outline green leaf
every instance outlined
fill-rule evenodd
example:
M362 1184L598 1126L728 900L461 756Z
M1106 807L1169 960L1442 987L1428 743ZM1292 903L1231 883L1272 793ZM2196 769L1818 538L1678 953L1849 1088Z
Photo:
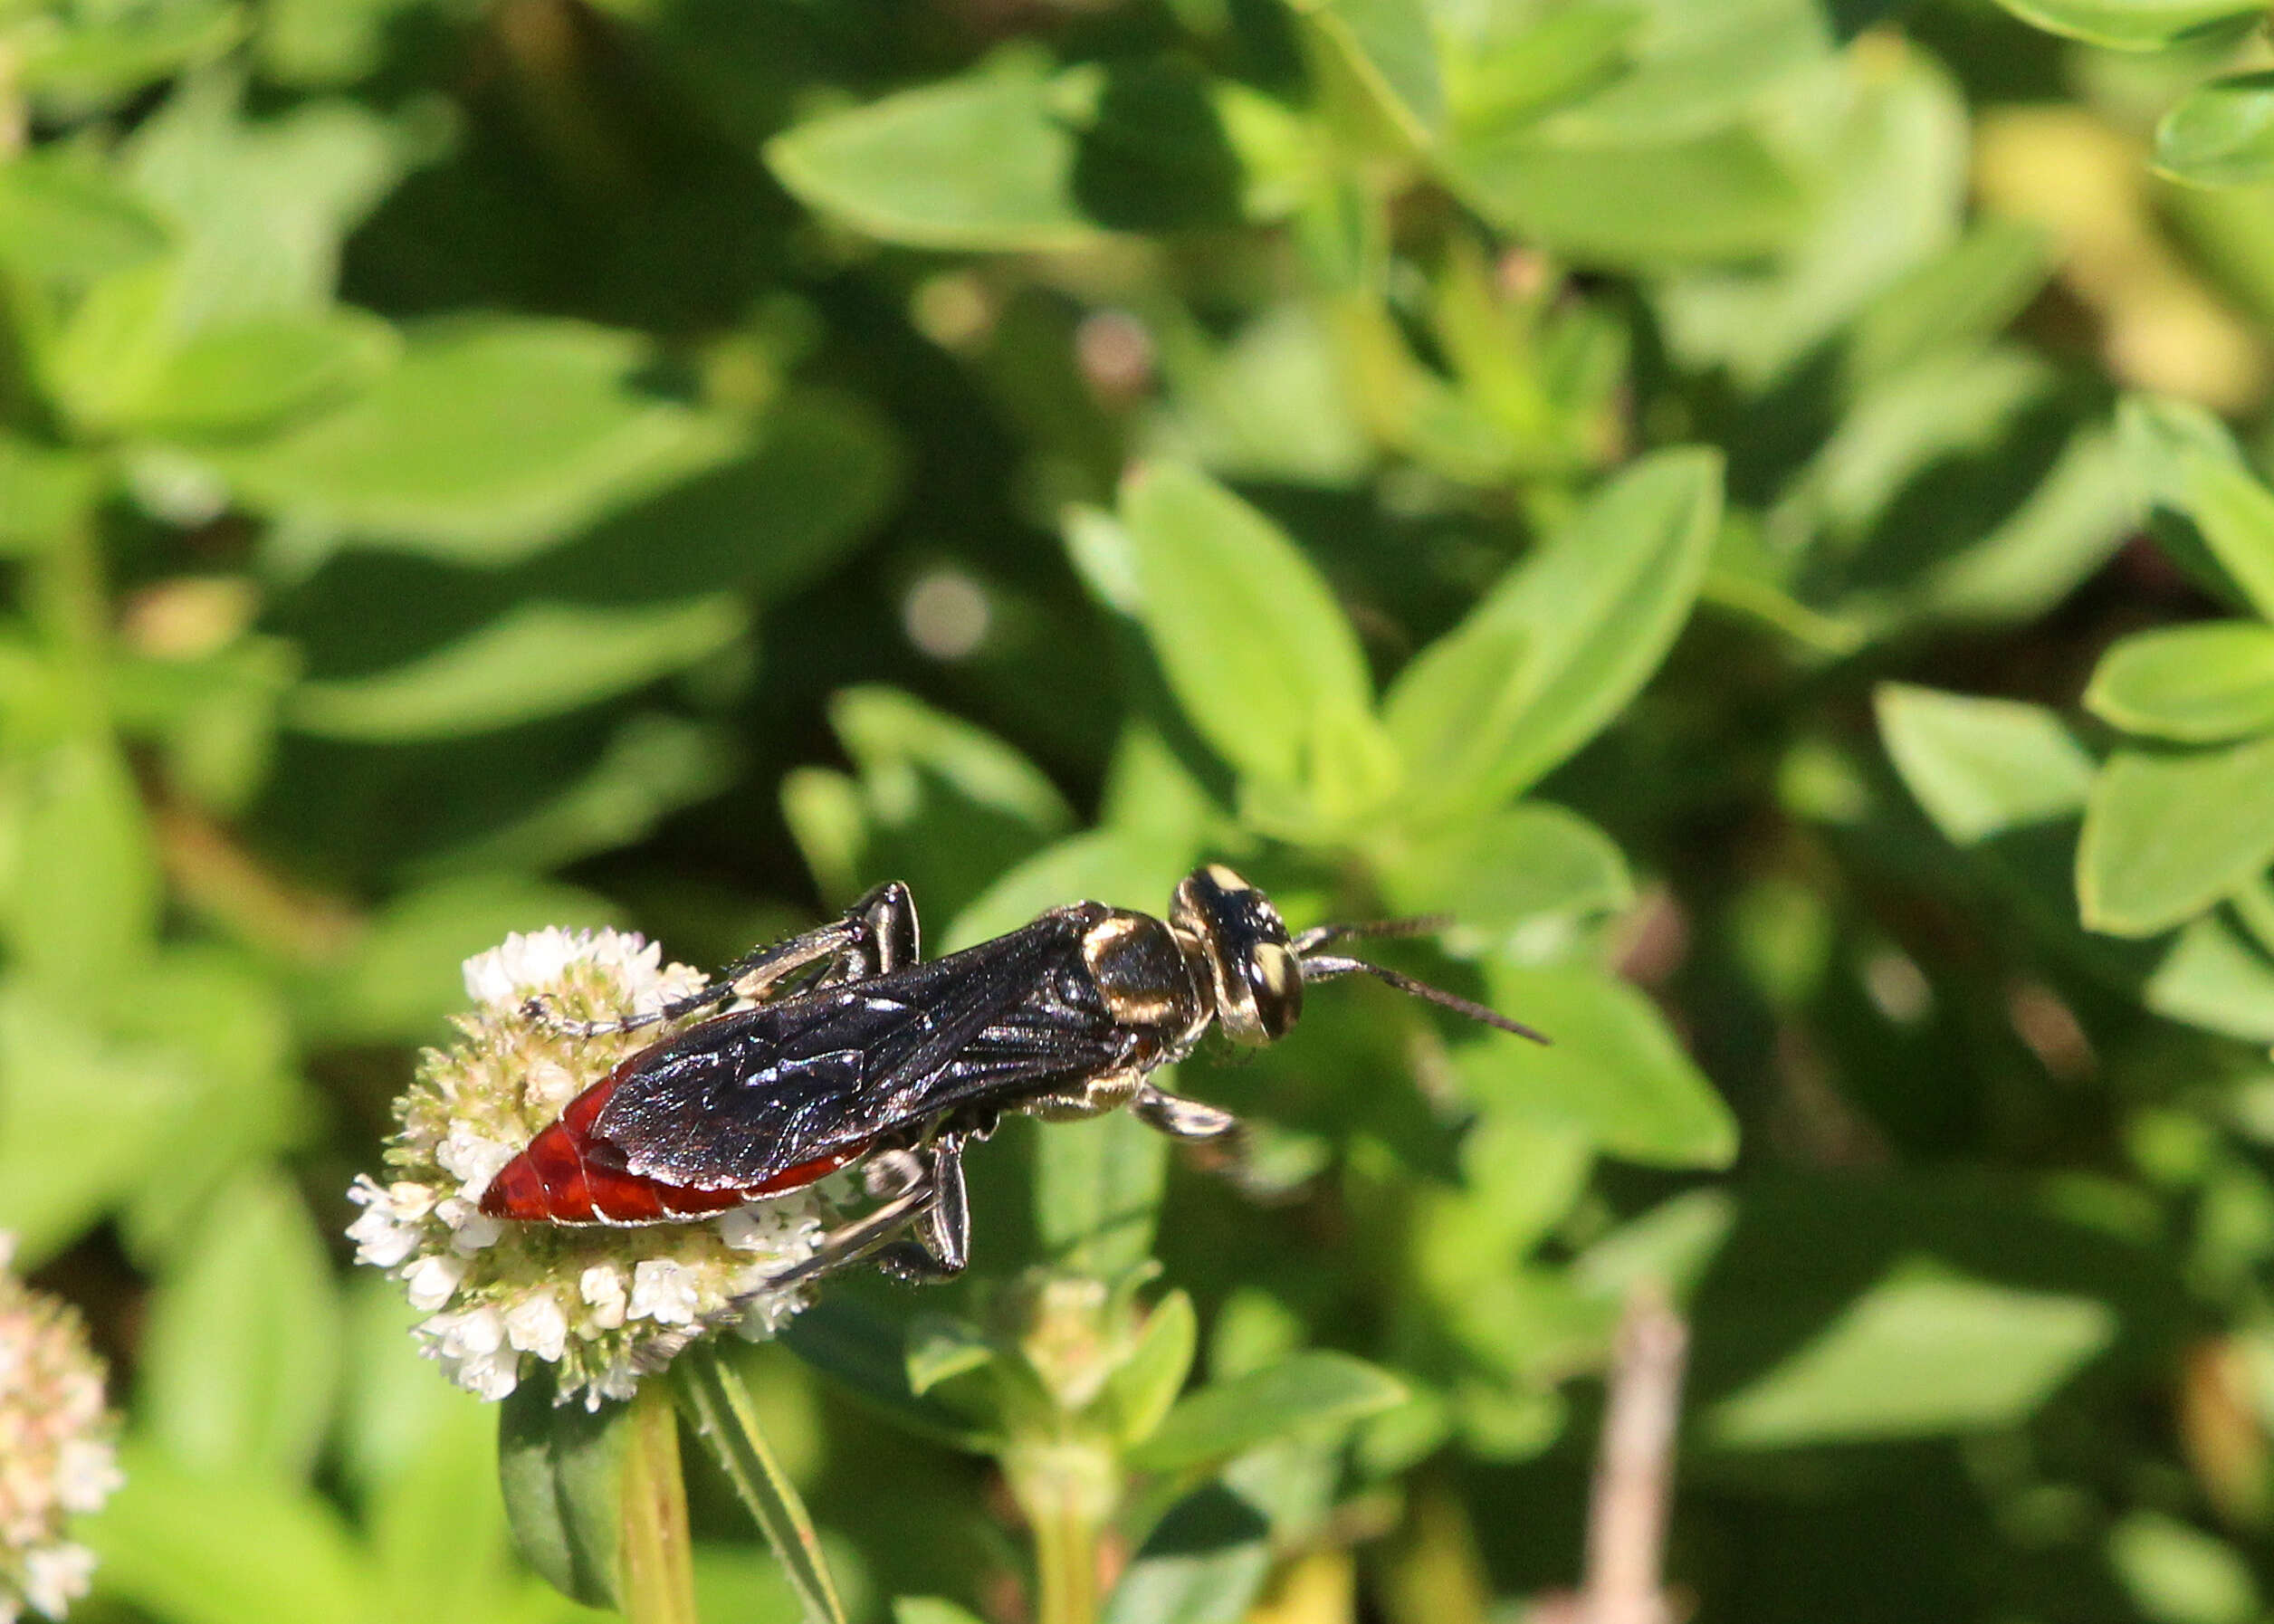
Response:
M2177 1519L2150 1510L2135 1510L2121 1517L2107 1536L2109 1564L2141 1615L2162 1624L2243 1624L2262 1615L2258 1589L2250 1563L2231 1544Z
M1808 196L1782 162L1751 130L1731 129L1660 146L1565 146L1526 133L1459 142L1447 155L1448 179L1460 196L1493 224L1583 263L1646 269L1753 257L1774 252L1789 241L1807 218Z
M1115 1438L1124 1449L1133 1447L1152 1436L1172 1408L1191 1368L1197 1346L1198 1321L1190 1297L1181 1289L1169 1291L1150 1311L1135 1345L1108 1378L1106 1391Z
M313 1490L261 1476L235 1480L187 1471L161 1452L129 1444L120 1458L126 1483L81 1533L100 1559L96 1582L101 1594L131 1602L140 1612L182 1624L365 1624L374 1616L375 1587L366 1559L331 1505Z
M616 1607L622 1561L621 1486L632 1446L630 1405L614 1400L589 1410L581 1403L556 1404L549 1368L538 1363L499 1407L498 1457L500 1485L515 1540L530 1567L564 1595L592 1607Z
M1165 830L1101 828L1078 834L1043 849L1003 874L958 915L941 941L944 951L956 951L1015 929L1041 912L1074 900L1091 900L1141 911L1156 912L1199 855L1198 837Z
M928 1313L921 1313L909 1322L904 1362L909 1390L920 1397L944 1380L985 1367L995 1359L994 1350L980 1329L968 1322L952 1316Z
M2083 807L2094 764L2051 711L2016 702L1976 698L1896 683L1882 683L1873 695L1882 737L1898 774L1946 839L1959 845L1974 845L1996 835L2070 816Z
M146 958L158 929L162 884L138 784L114 744L105 737L74 737L39 752L18 755L0 798L14 826L0 903L9 947L18 968L53 979L58 985L102 986Z
M1628 467L1497 585L1460 626L1422 651L1393 683L1385 708L1389 731L1408 765L1410 802L1418 817L1475 813L1504 803L1565 759L1608 723L1650 677L1686 621L1704 578L1721 510L1721 460L1715 453L1691 448L1658 453Z
M1089 1120L1051 1124L1034 1137L1034 1214L1037 1236L1046 1256L1056 1266L1108 1279L1144 1260L1151 1247L1155 1219L1166 1182L1168 1142L1126 1112L1113 1112Z
M1639 15L1627 70L1581 101L1554 112L1549 127L1558 139L1617 147L1722 129L1753 108L1770 92L1801 71L1829 59L1833 43L1824 9L1811 0L1722 0L1704 7L1677 0L1629 0ZM1882 63L1887 79L1898 77Z
M343 309L325 313L266 316L203 328L160 359L134 396L113 406L111 420L125 430L161 435L197 437L256 430L301 411L333 403L374 381L394 358L399 347L393 329L375 317Z
M1630 986L1594 969L1531 969L1493 960L1486 966L1491 1004L1545 1033L1553 1043L1544 1048L1490 1032L1463 1044L1455 1057L1470 1093L1486 1109L1509 1111L1579 1130L1608 1154L1656 1166L1725 1167L1737 1151L1737 1126L1721 1096L1680 1046L1650 1001Z
M2169 949L2146 976L2140 989L2141 1003L2157 1014L2249 1042L2274 1044L2274 960L2215 912L2195 917L2178 931Z
M465 317L412 327L401 361L356 400L269 442L208 455L247 502L306 525L345 530L364 543L469 564L494 566L518 561L561 540L578 527L731 456L742 447L741 431L729 420L654 394L639 380L649 353L635 336L567 321Z
M303 1033L335 1043L419 1043L437 1040L446 1034L445 1017L467 1006L461 969L463 960L497 945L511 932L538 931L555 924L571 930L621 922L611 905L567 886L492 874L440 883L398 894L373 917L349 955L302 986L300 1017Z
M49 149L17 155L0 166L0 265L32 282L80 283L139 265L162 253L169 240L163 222L110 171L84 161L84 156Z
M1256 1600L1272 1565L1271 1524L1248 1500L1223 1484L1210 1482L1172 1505L1136 1552L1103 1609L1103 1624L1238 1624Z
M152 1441L185 1467L232 1478L264 1476L296 1484L305 1476L328 1430L338 1374L339 1313L325 1247L296 1190L272 1173L244 1177L222 1191L153 1298L141 1352L137 1409Z
M2247 186L2274 179L2274 73L2261 72L2218 78L2190 90L2164 116L2156 129L2153 167L2171 179L2201 186Z
M2000 0L2009 11L2042 29L2107 48L2123 51L2161 51L2191 34L2259 14L2260 6L2239 0Z
M33 1267L68 1244L162 1159L171 1140L188 1130L186 1111L198 1099L198 1081L179 1053L118 1042L81 1022L54 997L52 986L18 976L0 985L0 1228L15 1235L17 1267Z
M1567 932L1576 922L1627 907L1634 891L1623 855L1615 843L1588 821L1559 807L1528 801L1402 845L1381 864L1381 879L1386 900L1398 914L1452 914L1445 937L1448 946L1466 952L1471 946L1501 947L1520 941L1535 946Z
M935 1597L903 1597L895 1599L893 1604L894 1624L982 1624L977 1616L950 1601Z
M2274 858L2274 736L2223 749L2175 752L2118 750L2109 758L2092 787L2078 855L2078 890L2084 922L2092 929L2123 936L2146 936L2173 927L2212 905Z
M772 1456L747 1389L721 1357L715 1340L702 1340L682 1354L673 1375L683 1407L798 1592L811 1624L846 1624L846 1611L810 1518L796 1489Z
M2172 627L2138 634L2120 641L2103 657L2083 698L2087 707L2109 723L2131 732L2188 742L2216 742L2274 729L2274 628L2250 623L2231 622Z
M43 445L0 433L0 553L14 555L45 551L67 544L75 531L89 524L106 482L103 464L91 453Z
M933 1398L915 1393L909 1383L903 1328L875 1307L843 1292L824 1294L784 1330L779 1339L792 1353L845 1387L901 1427L960 1449L981 1454L996 1448L1000 1441Z
M1306 785L1317 807L1328 817L1352 815L1381 788L1387 750L1372 714L1370 680L1355 635L1328 587L1300 551L1265 516L1197 471L1173 462L1138 468L1123 483L1120 513L1136 553L1142 621L1173 692L1196 730L1233 766L1275 790Z
M1987 1430L2018 1425L2113 1340L2117 1326L2107 1305L2088 1298L2025 1291L1954 1277L1916 1265L1902 1266L1866 1294L1822 1333L1742 1390L1718 1402L1710 1414L1710 1435L1725 1447L1764 1448Z
M1074 190L1078 141L1042 57L1022 53L1000 57L979 72L798 124L768 143L765 157L779 179L801 201L870 235L912 245L948 249L1041 251L1079 248L1095 244L1102 233L1079 205Z
M2261 618L2274 619L2274 495L2249 470L2218 418L2193 404L2148 399L2126 399L2119 410L2119 427L2126 454L2150 509L2173 511L2191 521L2217 569Z
M1342 1428L1402 1402L1406 1390L1395 1378L1376 1367L1341 1352L1314 1351L1298 1353L1260 1371L1209 1386L1180 1401L1143 1443L1130 1452L1130 1463L1148 1471L1174 1471L1227 1458L1289 1434Z
M241 110L242 75L216 72L180 80L162 107L139 125L125 148L125 167L144 196L159 205L176 226L183 252L179 301L172 313L178 333L275 313L318 313L329 306L336 290L341 241L385 196L411 159L406 135L369 108L341 99L304 101L274 118L247 118Z
M538 601L518 605L463 640L399 666L360 678L303 682L286 697L285 721L300 732L377 743L450 738L509 727L610 699L705 659L732 643L746 628L746 610L731 597L720 596L672 604L598 608Z
M1408 142L1426 148L1441 133L1447 117L1446 100L1429 8L1420 0L1291 0L1297 11L1307 20Z

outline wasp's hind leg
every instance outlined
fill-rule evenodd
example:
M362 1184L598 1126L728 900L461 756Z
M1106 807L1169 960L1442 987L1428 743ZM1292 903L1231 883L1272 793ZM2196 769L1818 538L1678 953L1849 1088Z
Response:
M884 1247L898 1231L922 1217L937 1192L932 1169L918 1153L891 1150L874 1156L863 1172L868 1192L884 1203L857 1219L825 1235L811 1256L791 1267L767 1278L760 1290L775 1290L792 1285L853 1264Z
M914 962L920 948L919 924L912 895L903 882L885 882L863 896L838 920L758 950L714 972L702 990L646 1013L610 1020L578 1021L558 1017L542 996L528 999L523 1013L572 1036L590 1036L640 1029L742 998L761 1000L777 983L817 964L824 965L816 985L859 979Z
M970 1247L970 1216L962 1161L962 1143L960 1136L937 1140L929 1152L933 1198L916 1220L913 1237L888 1246L877 1255L878 1266L887 1275L909 1284L934 1283L957 1276L967 1267Z
M1242 1124L1235 1115L1195 1100L1169 1093L1148 1082L1140 1085L1130 1102L1132 1112L1149 1126L1177 1140L1206 1142L1239 1132Z

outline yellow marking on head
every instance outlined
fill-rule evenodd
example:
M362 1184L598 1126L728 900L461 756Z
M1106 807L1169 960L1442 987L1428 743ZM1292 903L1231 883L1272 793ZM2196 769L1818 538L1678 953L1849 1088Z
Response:
M1220 864L1211 864L1207 866L1205 872L1212 882L1226 892L1238 892L1253 890L1252 886L1234 871Z

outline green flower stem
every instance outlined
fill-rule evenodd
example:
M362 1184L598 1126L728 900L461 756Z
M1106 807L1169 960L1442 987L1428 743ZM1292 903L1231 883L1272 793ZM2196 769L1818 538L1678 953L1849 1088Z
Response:
M631 1624L699 1624L693 1587L692 1551L677 1433L677 1418L668 1386L661 1380L643 1382L626 1419L631 1430L624 1464L620 1500L622 1569L620 1601Z
M1099 1578L1101 1538L1115 1498L1117 1473L1110 1450L1082 1440L1054 1439L1013 1445L1002 1458L1007 1478L1034 1533L1037 1581L1036 1624L1095 1624L1101 1602Z

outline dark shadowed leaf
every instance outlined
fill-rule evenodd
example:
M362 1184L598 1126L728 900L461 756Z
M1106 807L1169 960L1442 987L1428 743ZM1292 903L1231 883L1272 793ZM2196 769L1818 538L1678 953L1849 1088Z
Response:
M621 1580L623 1521L619 1502L630 1442L630 1406L613 1400L592 1411L580 1403L556 1404L549 1372L539 1364L499 1407L499 1480L515 1540L530 1565L563 1594L593 1607L615 1607Z
M1218 1482L1199 1488L1171 1506L1139 1549L1105 1604L1104 1624L1234 1624L1247 1615L1271 1567L1270 1524L1264 1514L1234 1490Z

